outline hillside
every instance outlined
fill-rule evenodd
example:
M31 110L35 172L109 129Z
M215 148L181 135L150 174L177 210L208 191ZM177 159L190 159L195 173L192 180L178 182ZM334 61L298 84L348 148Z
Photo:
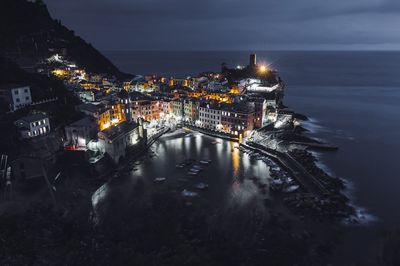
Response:
M11 58L14 61L22 68L28 68L39 60L50 56L56 53L60 53L67 56L71 60L76 62L79 66L84 68L89 72L110 74L120 78L128 76L123 73L89 43L73 33L75 32L62 25L60 21L52 18L46 6L42 1L12 0L1 0L0 5L0 56Z

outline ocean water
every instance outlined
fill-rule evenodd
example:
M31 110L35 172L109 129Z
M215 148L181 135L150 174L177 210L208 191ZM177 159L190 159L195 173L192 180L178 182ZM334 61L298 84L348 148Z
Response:
M258 61L267 63L279 71L287 86L284 101L286 105L300 113L307 115L310 119L304 126L310 130L310 134L317 138L323 139L339 146L339 150L335 152L319 153L320 166L326 168L329 172L346 180L348 188L346 192L360 211L364 218L359 226L350 226L343 238L344 244L337 249L338 265L346 261L350 263L349 257L359 262L366 254L374 254L381 236L381 231L400 227L400 215L398 203L400 198L400 52L298 52L273 51L269 52L257 52ZM248 56L250 52L129 52L114 52L103 52L123 71L136 74L158 74L177 77L192 76L203 71L210 70L219 71L222 61L231 66L248 64Z

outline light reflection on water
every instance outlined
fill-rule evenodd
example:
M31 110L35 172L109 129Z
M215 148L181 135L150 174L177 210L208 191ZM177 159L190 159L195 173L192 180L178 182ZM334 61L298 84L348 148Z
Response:
M179 194L184 189L200 192L200 199L193 199L205 202L205 206L227 208L231 208L233 203L238 208L255 202L262 203L263 199L269 196L268 192L263 194L250 178L256 176L263 183L268 184L269 172L268 167L264 162L257 160L251 160L249 156L242 153L234 147L237 143L215 138L194 132L188 136L170 139L161 139L151 147L157 156L144 158L139 165L135 165L136 171L131 172L128 177L122 177L116 184L112 182L96 191L95 195L96 205L100 203L101 213L107 213L106 208L111 208L108 202L112 197L112 205L123 211L124 201L138 194L134 189L133 180L143 180L144 184L143 190L152 191L153 189L166 188ZM202 165L203 169L197 176L191 176L187 174L190 167L178 169L174 166L188 158L192 158L198 161L208 159L212 160L211 165ZM205 191L199 191L194 188L195 183L203 182L209 184L209 189ZM154 184L153 180L157 177L164 177L168 179L162 184ZM139 196L149 195L145 193ZM180 180L187 180L185 183ZM115 196L110 197L111 193Z

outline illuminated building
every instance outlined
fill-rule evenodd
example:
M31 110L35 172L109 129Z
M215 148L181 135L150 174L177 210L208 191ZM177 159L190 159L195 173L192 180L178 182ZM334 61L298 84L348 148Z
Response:
M176 99L178 100L173 100L172 103L172 110L173 114L177 117L183 117L184 111L183 105L183 101L180 99Z
M185 121L186 122L193 125L198 118L199 102L193 99L185 99L183 102L183 108L184 112L183 116Z
M112 111L112 108L108 108L104 105L103 104L99 104L85 103L87 104L82 104L78 106L77 105L77 110L82 112L87 115L94 117L97 121L100 130L103 130L111 126L120 122L117 118L118 114L118 110L115 112Z
M48 116L42 113L38 113L38 114L29 115L21 118L16 121L15 124L22 138L28 139L44 135L49 133L50 131L50 124Z
M95 137L98 129L97 124L94 118L89 116L87 116L65 127L65 134L66 140L65 145L67 149L72 150L86 150L86 147L90 140Z
M132 103L132 114L135 119L142 118L145 120L149 121L160 118L161 111L162 113L163 111L163 103L157 100L140 100Z
M139 147L145 138L139 133L145 129L140 130L139 127L143 127L137 123L131 122L124 122L117 125L103 130L98 133L98 141L94 148L103 154L107 153L114 162L117 163L119 162L121 158L125 157L128 150L135 147Z
M245 137L247 132L254 129L255 113L255 108L254 103L241 103L237 104L222 105L221 110L221 122L223 130L226 133L240 137Z
M70 76L70 72L68 70L64 69L54 69L51 73L58 78L62 79L67 78Z
M171 101L167 100L163 100L162 103L162 112L165 114L169 114L173 112L173 109Z
M221 111L218 106L214 106L208 103L201 103L199 107L199 114L198 121L197 125L202 128L203 128L216 131L221 129Z
M207 94L203 91L197 90L199 91L188 92L187 96L193 98L197 98L202 97L206 95Z

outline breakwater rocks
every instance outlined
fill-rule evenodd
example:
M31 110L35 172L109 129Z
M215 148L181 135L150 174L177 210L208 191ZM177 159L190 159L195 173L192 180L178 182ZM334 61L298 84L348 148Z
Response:
M269 189L274 193L281 194L287 207L302 218L307 217L322 221L339 221L350 217L355 214L355 210L349 203L349 199L340 192L344 188L344 184L341 179L331 176L326 173L315 164L317 160L311 153L305 150L296 149L284 154L296 162L289 166L284 164L285 160L280 160L281 153L276 152L267 157L263 154L250 146L245 146L249 148L242 146L241 150L247 153L255 159L262 160L269 165L271 178L269 182ZM321 186L321 190L309 190L314 186L304 186L305 179L311 178ZM307 176L302 175L303 172L307 172ZM295 168L296 164L300 169Z
M289 152L289 155L297 161L301 163L302 165L307 171L309 173L319 180L328 191L335 193L345 188L343 181L339 178L330 176L320 168L316 165L317 159L311 153L306 150L298 149L294 149Z

